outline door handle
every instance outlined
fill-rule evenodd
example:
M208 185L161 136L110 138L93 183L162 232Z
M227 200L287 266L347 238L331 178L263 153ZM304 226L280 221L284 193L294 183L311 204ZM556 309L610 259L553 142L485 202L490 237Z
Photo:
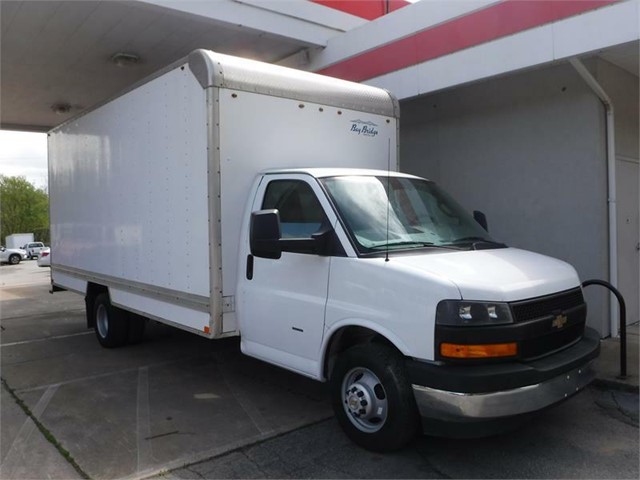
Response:
M251 281L253 277L254 259L253 255L249 254L247 257L246 272L246 278Z

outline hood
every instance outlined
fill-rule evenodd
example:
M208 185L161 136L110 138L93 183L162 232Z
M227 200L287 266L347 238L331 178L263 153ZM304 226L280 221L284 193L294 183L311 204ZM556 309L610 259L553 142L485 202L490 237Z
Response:
M566 262L536 253L513 248L499 249L464 251L447 251L418 255L394 256L391 262L398 262L410 268L424 271L450 281L456 285L463 299L470 300L505 301L516 301L550 294L580 286L580 281L574 268Z
M14 253L25 254L27 253L26 250L19 248L5 248L4 251L7 252Z

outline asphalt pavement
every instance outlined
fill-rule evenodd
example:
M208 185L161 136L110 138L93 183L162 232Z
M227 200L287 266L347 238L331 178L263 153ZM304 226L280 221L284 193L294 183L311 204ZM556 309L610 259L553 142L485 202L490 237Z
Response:
M155 479L292 478L411 478L443 479L499 478L503 479L522 478L587 478L638 479L638 395L630 393L589 388L566 403L544 413L534 421L513 432L489 438L470 440L452 440L423 436L401 451L383 455L364 451L353 444L342 434L336 421L331 419L261 443L245 447L218 457L166 473Z

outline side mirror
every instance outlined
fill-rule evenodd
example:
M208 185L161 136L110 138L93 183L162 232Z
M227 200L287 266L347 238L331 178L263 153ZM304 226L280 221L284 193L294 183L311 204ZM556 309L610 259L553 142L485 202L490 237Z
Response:
M485 230L488 232L488 225L487 221L486 216L483 212L476 210L473 211L473 216L477 223L479 223L483 228Z
M250 223L250 246L251 254L257 257L275 259L281 259L282 249L279 243L281 235L280 228L280 222L278 210L273 209L271 210L261 210L252 213Z
M328 226L313 234L311 238L281 238L280 219L278 209L252 211L250 226L250 253L256 257L274 259L280 259L283 252L330 255L331 237L334 233L332 228Z

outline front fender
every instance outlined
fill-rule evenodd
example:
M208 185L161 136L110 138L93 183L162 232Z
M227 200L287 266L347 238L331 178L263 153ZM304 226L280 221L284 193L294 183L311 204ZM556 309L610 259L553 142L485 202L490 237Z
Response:
M321 350L322 355L319 365L324 366L326 363L329 346L335 334L345 327L359 327L368 329L383 337L396 347L404 356L409 356L410 350L408 346L396 335L392 331L373 321L360 318L345 318L333 324L325 330ZM322 378L326 381L324 368L321 373Z

